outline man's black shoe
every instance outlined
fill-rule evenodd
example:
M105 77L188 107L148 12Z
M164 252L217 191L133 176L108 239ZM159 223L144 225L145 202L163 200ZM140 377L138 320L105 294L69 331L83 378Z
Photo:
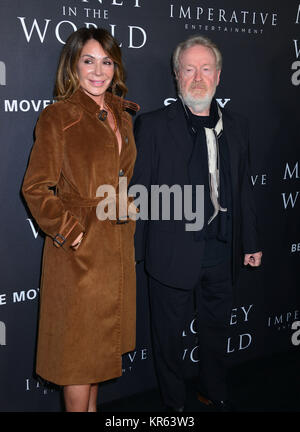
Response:
M235 409L233 405L230 400L225 401L221 400L212 400L213 407L219 412L235 412Z
M168 412L184 412L184 406L177 408L172 407L168 406L166 406L165 409Z

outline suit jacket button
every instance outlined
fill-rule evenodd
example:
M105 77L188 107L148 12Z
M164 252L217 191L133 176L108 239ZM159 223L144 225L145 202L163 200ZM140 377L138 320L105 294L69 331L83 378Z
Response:
M121 169L119 172L119 176L121 177L124 176L124 171Z

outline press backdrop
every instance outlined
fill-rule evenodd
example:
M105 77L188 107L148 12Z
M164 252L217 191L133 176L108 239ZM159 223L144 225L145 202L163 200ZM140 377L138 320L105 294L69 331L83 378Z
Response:
M0 0L0 187L1 209L0 240L0 411L54 411L62 409L59 389L40 384L34 372L41 257L44 238L21 199L20 190L32 145L35 124L42 109L51 102L58 56L64 42L70 33L82 26L105 27L116 37L121 45L127 72L128 98L140 104L142 113L170 104L176 96L170 65L171 53L177 43L193 34L202 33L215 41L223 52L224 65L217 93L219 103L248 117L252 136L252 181L261 225L264 266L255 271L244 269L241 274L228 334L227 352L232 366L250 359L300 347L291 344L291 323L299 319L299 272L300 242L299 219L300 200L299 133L300 35L300 1L275 0L59 0ZM102 385L99 400L109 401L156 386L150 340L147 283L143 268L138 265L137 326L137 343L135 351L123 357L123 377ZM196 324L191 310L190 326L183 330L184 345L183 360L188 375L195 373L198 364Z

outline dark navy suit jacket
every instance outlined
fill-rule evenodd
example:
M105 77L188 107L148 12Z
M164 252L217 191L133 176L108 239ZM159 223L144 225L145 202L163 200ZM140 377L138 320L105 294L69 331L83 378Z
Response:
M149 214L151 207L151 185L183 186L189 184L188 162L193 146L192 138L189 132L181 101L178 100L172 104L156 111L140 115L135 122L135 135L137 150L137 157L133 176L130 185L140 184L145 186L149 193ZM193 232L185 231L185 224L191 222L184 219L180 221L173 218L171 212L171 220L159 220L137 221L135 239L136 261L144 260L147 272L153 277L167 285L184 289L192 289L198 282L201 270L201 259L203 255L204 241L195 242ZM232 279L234 283L242 263L243 253L255 253L260 250L258 240L257 223L249 169L249 137L247 121L238 115L230 113L227 109L223 109L223 129L229 148L231 179L232 207Z

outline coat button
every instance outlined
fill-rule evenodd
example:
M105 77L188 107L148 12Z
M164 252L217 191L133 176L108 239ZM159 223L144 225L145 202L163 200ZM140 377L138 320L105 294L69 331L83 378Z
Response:
M124 171L121 169L119 172L119 176L121 177L124 176Z

